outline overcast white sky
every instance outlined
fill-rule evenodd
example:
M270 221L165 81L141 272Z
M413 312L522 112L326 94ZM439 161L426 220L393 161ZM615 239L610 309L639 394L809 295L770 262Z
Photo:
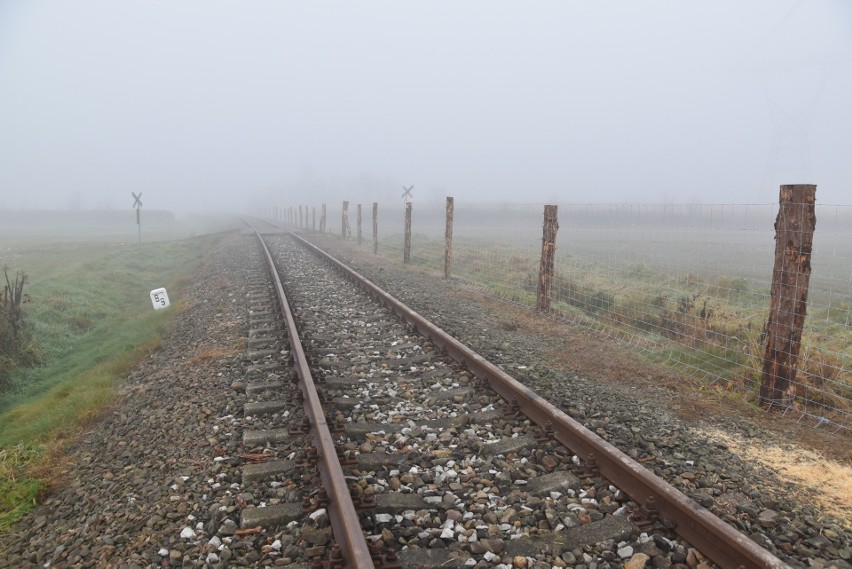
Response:
M249 199L274 198L279 204L315 204L325 200L399 201L402 185L415 184L415 201L453 195L459 200L614 202L768 203L776 201L779 183L817 183L817 202L852 204L852 2L845 0L578 1L528 2L472 1L457 2L73 1L0 0L0 208L131 207L130 191L142 191L146 209L241 208Z

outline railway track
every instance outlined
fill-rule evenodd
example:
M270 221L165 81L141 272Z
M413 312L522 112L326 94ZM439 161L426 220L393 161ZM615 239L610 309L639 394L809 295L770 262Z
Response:
M264 526L300 526L298 520L309 520L306 535L292 538L308 545L302 562L311 567L554 567L655 566L785 567L779 560L505 373L346 267L296 236L269 235L262 246L273 284L264 283L251 292L252 316L247 356L252 360L248 379L234 386L244 393L246 422L258 426L244 432L243 494L251 496L253 505L242 504L241 532Z

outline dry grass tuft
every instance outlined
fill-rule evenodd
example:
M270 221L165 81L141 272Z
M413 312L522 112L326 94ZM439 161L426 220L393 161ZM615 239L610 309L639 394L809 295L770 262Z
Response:
M216 347L204 349L187 361L188 365L193 366L201 364L206 362L227 359L238 355L240 351L239 348L227 348Z

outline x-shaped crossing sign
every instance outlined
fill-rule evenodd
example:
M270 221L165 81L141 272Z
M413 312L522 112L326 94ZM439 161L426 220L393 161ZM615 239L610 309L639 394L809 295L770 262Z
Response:
M408 187L403 186L404 193L403 191L402 197L404 200L407 199L413 199L412 191L414 186L412 185Z
M134 202L133 207L140 208L142 207L141 197L142 193L140 191L138 195L136 193L132 192L131 193L134 199Z

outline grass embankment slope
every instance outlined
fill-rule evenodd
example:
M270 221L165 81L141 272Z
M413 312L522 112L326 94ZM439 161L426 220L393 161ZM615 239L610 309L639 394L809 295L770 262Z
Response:
M39 367L13 370L11 385L0 396L0 531L8 530L11 524L33 506L56 472L67 445L115 399L117 387L142 356L157 348L181 304L181 293L192 271L221 238L221 234L190 239L138 244L123 244L107 241L25 245L0 248L0 264L29 274L27 289L32 301L25 305L25 321L42 362ZM149 296L150 289L167 286L173 309L153 311Z

